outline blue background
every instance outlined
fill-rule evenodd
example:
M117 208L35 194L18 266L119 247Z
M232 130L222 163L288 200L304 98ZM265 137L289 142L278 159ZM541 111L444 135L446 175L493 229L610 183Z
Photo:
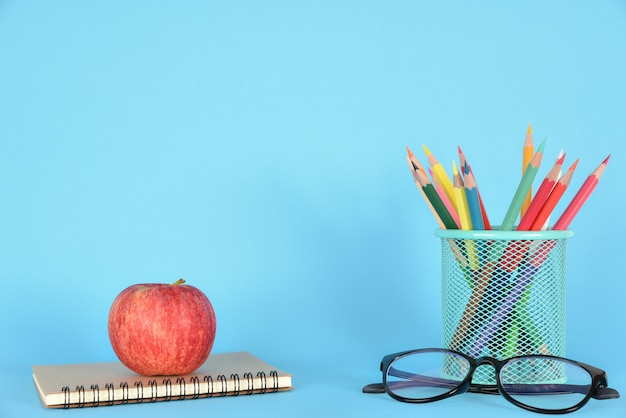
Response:
M626 207L622 174L626 137L626 3L622 1L474 1L228 1L0 1L0 332L0 416L183 416L422 416L531 416L498 397L467 395L428 405L408 405L360 392L362 385L380 380L379 363L384 353L441 345L440 243L432 232L438 227L413 182L405 160L407 144L424 161L423 143L449 168L460 144L472 165L492 223L501 222L520 178L522 148L528 124L532 124L536 144L547 137L546 157L537 179L542 178L561 149L567 153L566 164L582 158L563 202L567 203L588 174L609 154L613 155L598 187L571 226L567 265L567 355L607 370L611 385L626 394L623 330L625 286L621 234ZM34 364L115 361L107 336L107 312L114 298L123 288L138 282L172 282L181 277L203 290L212 301L219 320L214 352L247 350L294 375L295 391L283 394L69 411L45 410L36 395L29 368ZM593 400L577 416L624 417L626 402Z

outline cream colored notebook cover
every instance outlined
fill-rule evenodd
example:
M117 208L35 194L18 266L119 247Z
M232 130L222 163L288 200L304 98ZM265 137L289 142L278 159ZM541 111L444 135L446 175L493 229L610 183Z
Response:
M288 390L292 389L292 376L268 364L247 352L235 352L233 353L211 354L203 366L192 374L181 376L141 376L131 371L119 362L33 366L33 378L42 401L46 407L55 408L85 407L107 405L203 398L220 396L264 393Z

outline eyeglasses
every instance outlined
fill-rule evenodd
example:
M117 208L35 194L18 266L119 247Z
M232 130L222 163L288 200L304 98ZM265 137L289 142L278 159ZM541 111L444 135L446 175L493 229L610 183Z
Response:
M462 353L450 350L437 348L406 351L388 355L383 358L381 364L383 383L368 385L363 388L364 393L386 393L396 400L412 403L423 403L441 400L465 392L502 395L508 401L529 411L551 414L569 413L578 410L592 398L602 400L619 398L619 393L615 390L607 387L606 373L602 370L585 364L559 357L544 355L527 355L501 360L490 357L472 358ZM492 366L495 370L495 384L483 382L472 382L473 373L479 366Z

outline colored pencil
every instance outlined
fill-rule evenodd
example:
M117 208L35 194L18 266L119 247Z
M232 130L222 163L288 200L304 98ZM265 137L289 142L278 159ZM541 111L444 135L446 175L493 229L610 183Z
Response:
M413 165L415 169L419 169L423 171L424 171L424 167L423 166L415 156L411 149L407 146L406 147L407 151L409 160Z
M484 230L484 224L482 210L479 198L478 191L473 173L468 168L465 172L464 180L465 192L469 213L473 230Z
M406 146L408 154L407 160L417 186L424 199L435 217L441 229L445 229L445 226L436 210L434 208L424 191L417 175L416 170L423 170L423 166L415 156L408 146ZM459 247L453 239L448 239L448 242L453 253L461 265L461 268L464 272L468 266L468 263Z
M432 180L434 186L441 199L455 221L456 225L461 225L460 219L456 210L453 204L450 200L435 176L430 167L429 166L428 170Z
M431 152L428 149L424 144L423 147L430 165L438 181L443 188L449 199L456 207L456 203L452 183L449 177L444 168Z
M536 193L517 227L517 231L524 231L529 230L538 213L544 205L557 182L565 156L564 154L559 157L544 179Z
M518 226L517 230L526 230L537 231L547 229L547 219L563 191L559 191L563 183L561 179L562 166L565 156L562 150L558 156L557 161L542 183ZM525 321L521 321L526 335L541 352L548 353L549 351L537 327L532 319ZM527 311L529 296L532 286L532 281L525 290L520 300L516 305L513 315L520 317ZM517 342L512 335L507 335L506 344L511 346L509 349L516 346ZM570 178L577 162L572 165L572 173L569 169L564 180L568 183L567 178ZM513 320L515 324L519 320ZM548 196L543 198L547 192Z
M505 285L519 265L529 248L529 243L526 241L510 241L507 245L495 271L488 288L479 308L486 312L490 312L500 304L506 293ZM501 230L512 230L515 220L520 212L523 201L538 171L541 161L545 144L545 139L541 144L526 168L504 220L501 226Z
M480 337L475 341L490 340L497 331L498 327L510 312L511 307L515 306L526 290L532 283L532 279L557 243L554 239L542 242L530 258L528 265L523 270L509 293L498 310L485 327ZM610 154L588 177L579 190L553 228L555 230L566 230L577 213L595 188L608 163ZM568 171L564 180L565 187L559 187L555 200L562 194L569 181L578 162L578 159ZM471 349L471 353L480 353L485 345L481 343L475 343ZM539 336L535 343L541 350L548 351L548 347L543 342ZM541 226L545 222L541 219L537 219L536 226ZM556 203L551 202L552 207Z
M481 305L484 306L485 293L490 292L489 288L493 279L495 268L504 248L498 245L494 247L501 248L497 251L490 251L488 259L482 265L476 276L483 279L475 281L470 297L466 305L462 317L464 319L459 321L451 342L450 347L456 350L462 350L466 342L467 337L467 333L470 328L476 329L476 312L480 311Z
M455 162L453 162L453 190L455 198L458 213L461 223L461 229L466 230L472 230L472 225L468 205L466 197L464 184L457 167Z
M433 185L424 172L420 170L417 170L417 175L419 180L426 195L439 215L446 229L457 229L459 228L450 214Z
M548 215L548 217L541 228L540 229L544 231L548 229L550 217ZM559 157L563 155L564 154L563 150L560 150ZM559 173L559 179L561 178L562 172L561 170ZM557 183L558 185L558 182Z
M508 324L509 329L505 331L507 336L505 346L505 352L515 352L518 348L518 339L520 335L523 335L532 342L538 353L547 355L551 354L548 346L534 320L523 313L527 311L532 288L532 282L526 288L517 304L513 313L514 317ZM518 329L515 328L519 325ZM503 357L506 358L505 354Z
M484 348L496 333L500 325L515 306L522 296L526 288L531 282L532 279L556 244L557 240L547 240L542 242L537 250L533 253L527 266L519 275L513 284L512 288L504 299L498 306L498 308L481 332L478 338L476 338L468 351L469 355L475 357L480 356Z
M480 209L482 216L482 224L484 230L491 230L491 225L487 213L485 209L483 200L478 187L476 184L476 191L478 199L480 205ZM475 177L473 171L464 154L459 145L458 150L460 162L460 167L463 169L462 172L464 176L470 173L474 179L474 183L476 183Z
M545 139L541 144L528 165L524 173L512 200L512 201L501 225L501 230L509 231L512 230L516 219L521 209L525 197L539 169L545 144Z
M524 258L530 247L530 241L511 240L507 242L506 246L503 251L496 246L492 246L489 256L490 261L495 258L495 252L500 252L501 254L489 280L489 282L480 304L479 311L481 311L483 318L488 318L505 296L508 290L507 287L509 285L510 279Z
M411 167L415 182L418 188L424 199L427 203L431 211L435 217L441 229L446 229L446 226L442 220L439 212L433 205L431 201L425 192L424 187L418 175L418 171L424 172L424 166L417 158L410 148L408 146L406 147L408 154L407 158Z
M584 203L594 190L608 163L610 156L610 154L587 178L565 210L553 227L554 230L566 230Z
M532 255L528 264L522 272L514 284L511 290L489 322L482 331L481 335L470 349L470 355L477 355L481 352L485 345L493 336L502 322L510 312L517 302L522 296L527 286L531 284L533 277L547 258L549 254L556 244L557 240L548 240L542 242ZM572 220L595 188L607 165L610 154L589 176L577 193L568 207L552 229L563 230L567 229ZM573 170L567 170L573 173Z
M417 183L423 191L428 201L431 203L434 210L443 223L445 229L458 229L457 225L447 209L433 185L423 170L415 169L414 172L416 176Z
M466 230L472 230L473 226L471 220L464 184L455 162L453 160L453 183L455 196L457 204L457 209L461 223L461 229ZM478 252L475 240L464 240L467 257L471 270L478 270L480 266L479 252Z
M534 151L534 146L532 136L532 129L529 123L523 150L522 175L523 175L529 163L532 158ZM521 208L520 217L524 217L523 216L530 205L532 198L532 186L528 192L525 198Z
M458 322L450 347L478 357L496 339L505 338L504 352L509 355L515 355L520 339L530 340L540 353L551 353L539 329L534 323L514 318L526 318L533 279L558 240L513 240L503 245L494 245L490 240L485 252L473 239L447 239L463 273L469 284L470 294L461 318ZM424 144L429 167L423 166L408 147L407 161L419 190L442 229L486 230L491 228L473 172L460 147L458 147L460 166L453 161L452 176L448 176L444 168ZM524 150L523 173L499 230L539 231L547 228L550 216L568 188L578 164L578 159L562 174L565 155L561 152L534 195L532 186L540 168L546 142L545 138L535 151L532 141L532 129L529 123ZM596 186L608 163L610 154L587 178L552 229L557 230L567 229ZM470 330L479 330L478 334L470 335ZM519 225L514 226L519 215Z
M479 280L474 283L474 287L467 302L460 320L458 322L450 344L450 348L461 352L464 346L468 331L475 321L474 318L489 284L493 271L495 267L495 263L491 261L486 261L476 275L485 279L483 280Z
M420 193L430 209L434 216L441 229L445 229L445 226L442 221L439 215L426 195L423 189L416 172L417 167L411 160L409 156L407 156L407 160L413 176L414 181Z
M559 179L546 201L537 215L530 228L530 230L538 230L543 228L555 207L563 195L569 184L572 178L579 160L578 158L563 175Z

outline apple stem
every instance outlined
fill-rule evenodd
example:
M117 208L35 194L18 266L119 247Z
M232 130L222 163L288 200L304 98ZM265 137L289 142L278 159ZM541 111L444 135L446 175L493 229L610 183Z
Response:
M186 281L182 278L181 278L176 281L177 282L172 283L172 286L176 286L182 284L186 283L184 282Z

